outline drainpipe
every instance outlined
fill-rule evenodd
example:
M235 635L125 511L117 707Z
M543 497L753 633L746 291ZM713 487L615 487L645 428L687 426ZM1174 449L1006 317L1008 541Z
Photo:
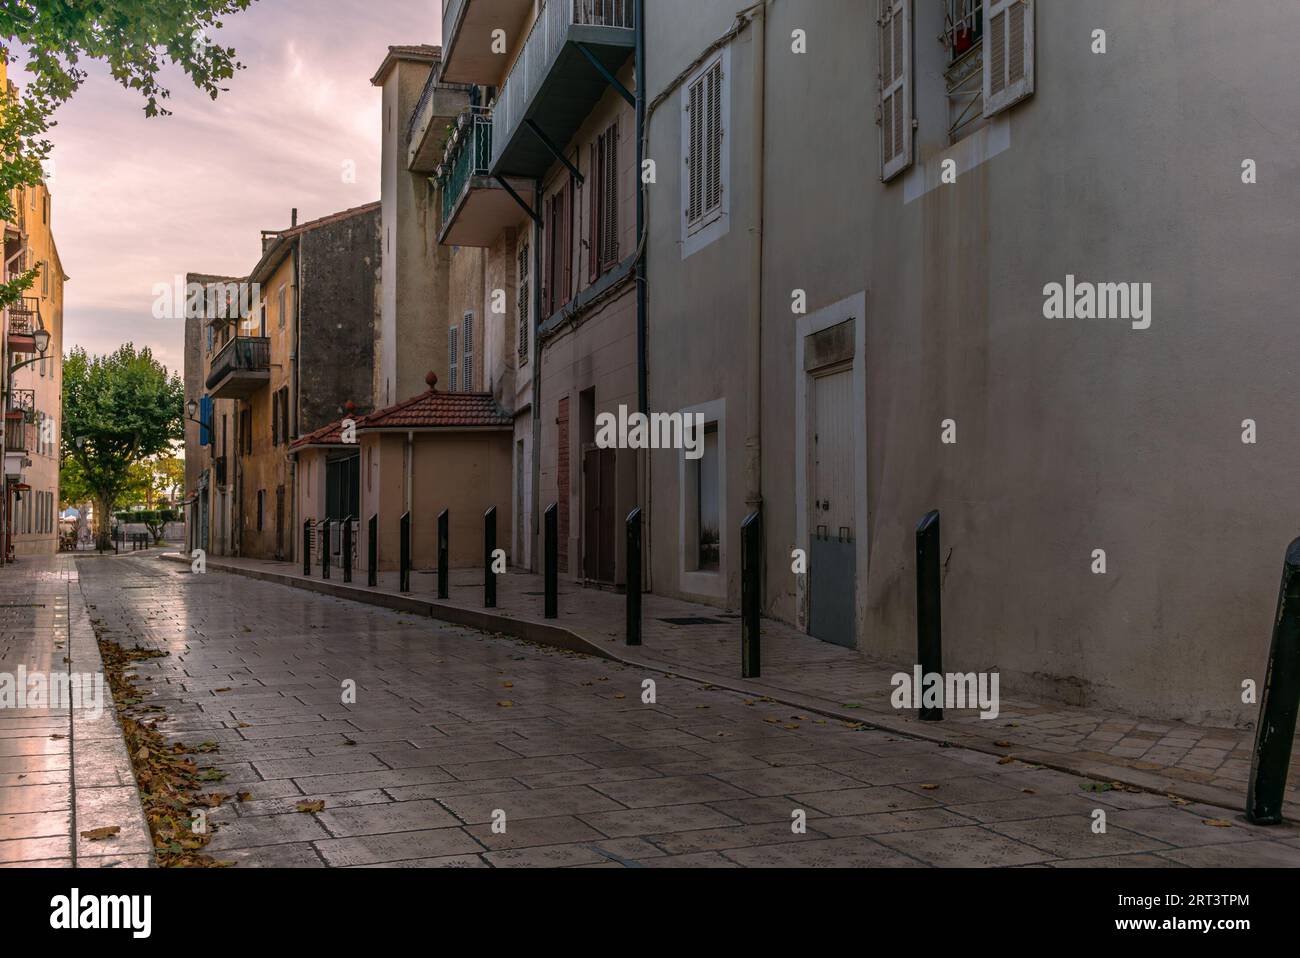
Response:
M408 430L406 442L406 471L405 494L405 507L404 511L409 513L412 509L413 501L413 470L414 448L413 430Z
M748 319L747 370L746 451L745 476L747 509L751 512L762 510L761 446L762 382L762 332L764 195L765 173L764 157L765 125L765 24L766 2L760 4L753 19L753 77L755 106L751 151L753 175L753 213Z
M645 0L635 0L635 74L636 160L634 172L636 193L636 225L639 254L635 273L636 292L638 407L643 414L649 415L647 355L648 315L647 302L647 261L648 257L645 212L645 190L641 181L644 160L646 124ZM644 520L649 521L651 491L651 455L642 452L644 466L643 473L644 487L641 499L644 504ZM653 535L645 535L642 539L645 556L642 587L650 588L650 551Z
M290 359L290 381L291 397L289 405L292 421L289 426L291 440L299 437L299 396L300 392L299 371L299 361L301 345L300 248L299 242L295 240L292 247L293 303L293 347ZM290 498L289 541L289 557L295 560L303 558L297 554L301 546L300 538L296 533L301 515L297 479L297 462L296 456L289 458L290 488L295 491ZM296 212L295 208L292 216L296 224Z
M540 333L542 302L541 296L543 259L542 255L543 225L535 223L533 233L533 278L532 285L534 321L532 331L533 364L532 399L532 448L531 452L532 478L531 516L532 544L530 551L530 570L536 572L540 568L539 555L540 519L540 458L542 415L541 364L541 337ZM540 208L543 195L543 182L539 177L535 182L535 201Z

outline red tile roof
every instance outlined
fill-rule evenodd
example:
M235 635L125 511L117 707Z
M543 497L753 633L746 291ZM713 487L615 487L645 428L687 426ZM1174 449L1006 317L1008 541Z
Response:
M387 408L379 410L363 418L358 424L358 430L401 428L492 428L512 425L513 419L496 404L491 393L440 392L432 388L423 393Z
M326 425L292 442L289 448L293 449L311 446L332 446L343 445L341 438L341 426L342 418Z
M393 405L366 415L353 417L358 431L372 429L475 429L509 427L513 418L496 404L491 393L446 393L432 389ZM318 446L341 446L341 418L290 443L292 449Z

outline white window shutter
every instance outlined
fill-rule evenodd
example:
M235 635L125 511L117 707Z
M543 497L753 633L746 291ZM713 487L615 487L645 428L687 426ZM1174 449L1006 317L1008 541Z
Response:
M449 391L454 392L458 391L458 371L459 363L458 330L457 326L451 326L448 331L449 380Z
M881 179L887 182L911 165L913 156L912 63L912 18L913 0L880 0L880 33L879 122L881 134Z
M1034 0L988 0L985 13L985 50L983 72L983 116L991 117L1034 93Z

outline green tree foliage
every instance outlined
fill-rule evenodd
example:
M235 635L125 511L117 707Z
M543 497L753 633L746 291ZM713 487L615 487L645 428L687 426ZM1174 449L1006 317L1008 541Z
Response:
M247 9L254 0L4 0L0 5L0 56L22 65L29 77L17 98L0 89L0 221L14 221L12 191L17 187L35 186L42 181L42 168L51 148L46 136L56 110L74 95L87 76L84 65L92 60L105 63L114 79L127 89L140 91L147 116L169 114L161 104L170 93L159 81L159 73L168 64L180 66L196 87L215 99L240 66L232 49L213 42L211 36L222 27L222 17ZM9 283L0 283L0 308L17 301L38 275L34 268Z
M97 540L106 548L110 531L109 518L132 480L132 466L170 450L173 442L183 438L184 392L180 377L167 371L146 347L138 352L130 342L109 355L92 357L77 346L64 358L61 485L68 500L94 499Z

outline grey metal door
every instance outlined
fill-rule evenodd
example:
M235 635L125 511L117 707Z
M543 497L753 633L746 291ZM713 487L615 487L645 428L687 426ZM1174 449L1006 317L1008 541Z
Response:
M853 451L854 447L852 369L814 377L811 384L812 463L810 491L809 632L815 637L841 646L856 647L855 616L856 566Z

